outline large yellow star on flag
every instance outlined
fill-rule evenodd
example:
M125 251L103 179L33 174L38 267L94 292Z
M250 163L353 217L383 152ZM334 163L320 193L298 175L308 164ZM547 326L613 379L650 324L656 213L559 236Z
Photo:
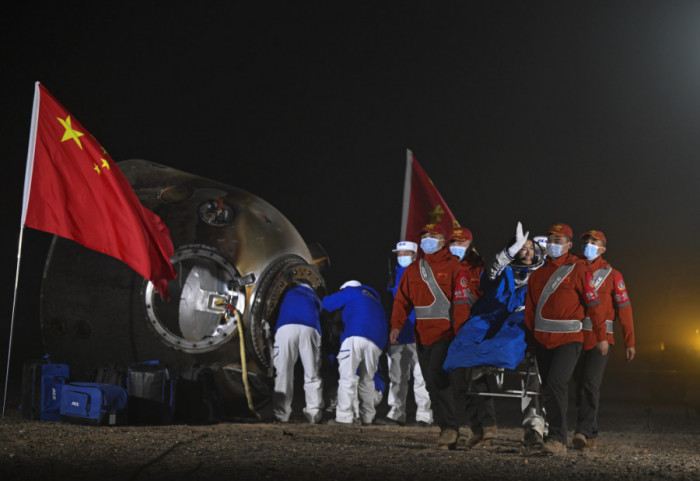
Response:
M65 131L61 142L65 142L67 140L73 139L82 150L83 148L79 138L84 135L84 133L74 130L71 125L71 119L69 114L65 120L58 117L56 118L66 130Z

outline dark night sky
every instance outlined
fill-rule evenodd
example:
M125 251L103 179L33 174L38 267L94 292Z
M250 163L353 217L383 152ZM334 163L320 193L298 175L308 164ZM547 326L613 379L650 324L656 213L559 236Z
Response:
M556 221L570 223L576 235L593 227L605 231L610 244L606 258L625 275L635 310L639 346L658 341L659 332L694 333L700 326L698 260L700 180L700 2L658 1L590 2L465 2L417 7L373 1L373 6L303 6L302 2L256 3L255 8L234 2L53 2L39 8L26 1L0 20L2 79L3 224L4 228L1 341L6 338L11 310L22 193L34 82L38 80L102 143L115 161L142 158L224 182L256 194L284 212L308 242L320 242L331 256L330 289L353 277L382 290L386 282L386 258L399 233L405 152L410 147L462 224L473 230L477 247L487 257L505 245L519 219L534 234ZM50 235L26 230L15 336L31 336L38 322L39 281Z

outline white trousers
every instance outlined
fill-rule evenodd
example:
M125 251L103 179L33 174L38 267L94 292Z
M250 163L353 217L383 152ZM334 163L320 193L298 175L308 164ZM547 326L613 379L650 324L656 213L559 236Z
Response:
M416 415L416 422L421 421L432 424L433 418L430 399L420 367L415 343L406 344L390 345L387 358L390 383L387 402L390 407L387 417L395 421L406 423L406 401L410 377L413 373L413 389L415 401L417 406Z
M353 403L356 397L359 401L359 413L362 423L368 424L372 422L376 414L375 403L375 390L373 377L377 370L381 349L368 339L358 336L352 336L343 341L338 354L339 375L338 394L338 403L336 409L336 421L344 423L352 423L354 415Z
M325 410L328 412L335 412L337 404L337 390L336 390L329 394L329 401L330 402L326 403ZM383 391L377 390L375 385L375 394L374 401L375 409L382 402L383 398ZM359 401L357 395L353 400L353 407L354 419L359 420Z
M383 394L382 391L376 389L375 385L374 398L374 403L375 409L380 404L383 398ZM360 418L359 404L359 400L357 396L353 399L353 411L355 420Z
M323 404L322 381L320 374L321 337L317 330L311 327L295 324L288 324L279 328L275 334L273 363L276 371L273 399L273 414L280 421L285 422L289 420L294 391L294 370L296 362L300 357L303 368L304 374L305 407L303 412L309 422L316 423L321 420Z

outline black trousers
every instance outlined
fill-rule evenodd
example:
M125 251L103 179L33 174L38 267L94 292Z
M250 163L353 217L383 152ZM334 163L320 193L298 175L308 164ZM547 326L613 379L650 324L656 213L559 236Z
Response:
M536 345L536 356L544 387L544 406L547 414L548 430L548 439L553 439L562 443L567 444L567 416L568 394L568 384L571 379L583 344L576 342L562 345L552 349L548 349L541 345Z
M463 420L471 429L474 434L478 434L482 433L484 427L496 426L496 415L493 397L476 394L468 394L472 370L469 368L457 368L450 374L455 393L457 405L456 411L459 420ZM471 391L478 393L486 393L490 392L487 375L486 374L471 381Z
M600 393L600 389L606 365L610 354L610 349L605 356L601 355L597 348L583 351L578 361L574 375L576 390L577 422L575 432L583 434L588 438L596 438L598 434L597 417L599 407Z
M456 414L454 392L450 380L450 375L442 368L450 344L449 340L442 340L429 345L417 344L418 359L430 398L435 422L441 429L453 429L458 431L459 425Z

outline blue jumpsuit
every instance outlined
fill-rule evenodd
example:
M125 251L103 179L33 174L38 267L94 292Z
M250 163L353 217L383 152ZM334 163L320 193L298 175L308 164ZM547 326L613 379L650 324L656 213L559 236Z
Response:
M378 294L373 288L364 285L357 287L349 286L323 299L322 308L330 312L341 309L344 325L344 329L341 335L341 346L338 355L339 376L338 389L338 403L336 409L336 422L348 424L353 422L354 414L353 406L355 398L359 398L359 412L362 424L371 424L376 413L375 404L375 386L373 378L377 370L379 357L387 343L388 335L388 325L385 313Z

